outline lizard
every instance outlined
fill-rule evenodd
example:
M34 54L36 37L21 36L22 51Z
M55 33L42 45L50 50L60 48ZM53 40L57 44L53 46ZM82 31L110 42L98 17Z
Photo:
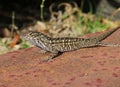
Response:
M84 38L70 37L63 37L53 38L47 35L40 32L30 31L21 35L21 37L28 41L34 45L40 48L45 51L50 52L51 52L50 58L49 56L47 60L52 59L58 56L60 52L61 53L68 51L72 51L77 50L81 48L84 48L98 46L110 46L108 45L112 46L113 45L103 43L102 40L104 40L106 38L118 29L120 28L120 27L116 27L118 28L115 28L106 32L95 37L88 38ZM114 45L117 46L119 45Z

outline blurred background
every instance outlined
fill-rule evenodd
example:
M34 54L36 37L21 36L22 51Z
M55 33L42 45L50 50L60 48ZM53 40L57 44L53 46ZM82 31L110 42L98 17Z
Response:
M42 32L52 37L63 37L61 36L68 37L79 37L85 34L98 32L103 31L107 29L111 29L115 27L120 25L120 0L23 0L0 0L0 54L2 54L6 53L10 51L27 48L32 46L31 44L26 41L21 39L20 36L23 33L30 31L35 31Z

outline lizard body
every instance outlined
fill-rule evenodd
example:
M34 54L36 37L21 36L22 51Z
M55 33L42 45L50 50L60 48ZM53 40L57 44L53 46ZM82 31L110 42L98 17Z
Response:
M26 33L22 35L22 38L26 39L28 41L34 45L42 49L43 50L48 51L52 53L50 57L47 59L52 59L56 57L57 55L58 57L59 52L71 51L76 50L82 48L97 46L104 46L104 45L101 41L108 37L110 35L118 29L119 28L115 28L115 29L110 30L96 37L88 38L74 38L70 37L54 38L50 37L40 32L31 32L31 31Z

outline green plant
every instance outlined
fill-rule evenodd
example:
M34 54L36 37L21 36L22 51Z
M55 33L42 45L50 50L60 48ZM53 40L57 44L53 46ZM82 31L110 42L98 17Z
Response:
M74 23L75 29L78 31L76 32L80 32L80 34L84 35L82 34L93 33L97 32L107 29L110 25L106 23L104 23L102 21L102 17L98 16L100 17L96 17L91 14L83 14L81 11L77 19L75 25Z
M40 15L42 21L44 21L43 13L44 9L43 11L44 5L45 0L42 0L40 7L41 10L39 11L41 12Z

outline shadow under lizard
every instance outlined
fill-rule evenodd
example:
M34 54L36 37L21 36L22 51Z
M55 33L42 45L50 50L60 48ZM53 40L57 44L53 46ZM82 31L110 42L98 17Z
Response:
M48 59L48 60L51 59L52 59L58 56L60 52L61 53L62 53L66 51L72 51L82 48L84 48L98 46L114 46L110 44L106 44L102 42L101 41L108 37L110 35L118 29L120 28L120 27L116 27L118 28L115 28L104 33L98 36L90 38L74 38L70 37L54 38L50 37L40 32L33 32L31 31L21 35L21 37L28 41L34 45L40 48L45 51L51 52L52 53ZM118 45L113 45L116 46Z

